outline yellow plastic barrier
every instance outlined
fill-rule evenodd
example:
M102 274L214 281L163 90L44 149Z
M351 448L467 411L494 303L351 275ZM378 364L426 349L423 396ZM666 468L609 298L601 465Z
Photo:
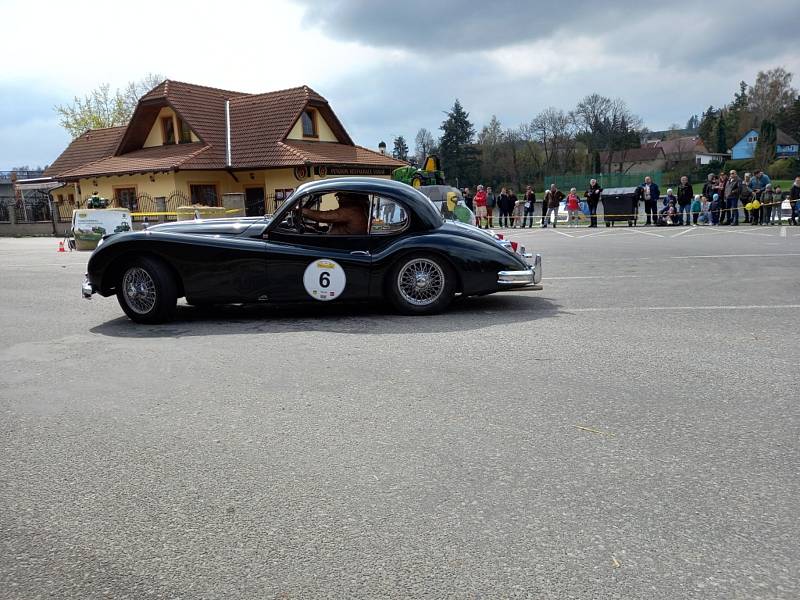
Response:
M226 217L227 210L223 207L211 207L203 205L197 205L193 206L183 206L176 208L177 220L209 219Z

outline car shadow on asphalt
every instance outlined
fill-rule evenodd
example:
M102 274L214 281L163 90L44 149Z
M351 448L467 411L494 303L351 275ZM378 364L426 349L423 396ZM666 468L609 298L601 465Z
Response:
M509 293L488 296L456 299L449 309L441 314L426 316L405 316L397 313L386 303L320 305L308 304L288 306L254 305L226 305L202 308L179 304L175 319L169 323L158 325L138 325L123 316L110 320L91 329L92 333L115 337L132 338L148 338L267 333L278 333L311 331L318 332L364 334L421 334L469 331L500 325L522 323L551 318L561 313L561 307L550 299L534 295Z

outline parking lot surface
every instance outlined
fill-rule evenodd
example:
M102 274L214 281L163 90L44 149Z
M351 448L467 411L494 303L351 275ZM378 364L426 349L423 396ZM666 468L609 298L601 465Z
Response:
M143 327L127 320L113 298L79 299L87 253L57 253L54 239L0 239L0 598L526 598L796 598L800 595L798 398L800 290L800 227L542 229L508 232L544 258L544 290L461 300L441 316L399 317L384 306L231 307L201 310L181 305L175 323Z

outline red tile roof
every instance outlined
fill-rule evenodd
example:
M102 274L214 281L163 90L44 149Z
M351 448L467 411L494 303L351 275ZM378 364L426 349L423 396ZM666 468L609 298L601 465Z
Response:
M645 146L647 147L633 148L622 151L615 151L612 156L611 163L630 162L645 162L665 158L663 149L660 147L655 147ZM600 157L601 163L608 163L608 152L601 152Z
M64 178L80 178L116 174L146 172L168 171L180 166L190 159L201 155L211 147L201 143L196 143L173 145L167 145L145 148L121 155L108 157L86 164L62 174Z
M112 156L127 126L90 130L73 140L64 152L45 170L44 175L56 177L68 171L101 158Z
M167 80L151 90L141 98L129 125L118 130L113 141L109 139L96 147L89 142L98 137L96 132L88 132L80 153L70 146L50 168L59 166L58 174L71 178L112 173L180 169L218 169L227 167L226 102L230 102L231 150L231 169L251 169L301 166L309 162L313 164L339 164L395 167L407 164L380 154L354 145L325 98L307 86L259 94L250 94ZM159 151L141 148L162 106L171 106L201 140L200 144L165 146ZM340 143L285 140L287 135L307 107L315 108L333 131ZM190 146L195 146L194 151L188 152Z

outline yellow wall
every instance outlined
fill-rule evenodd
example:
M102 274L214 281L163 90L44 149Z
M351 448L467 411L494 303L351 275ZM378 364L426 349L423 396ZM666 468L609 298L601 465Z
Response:
M180 138L180 130L178 121L178 117L172 109L168 107L163 107L160 111L144 143L143 147L145 148L164 145L163 134L161 123L161 118L169 117L173 119L173 126L177 142ZM192 130L191 135L192 142L200 141Z
M286 139L291 139L313 141L336 142L340 141L336 137L328 124L319 112L315 110L316 116L316 121L318 137L314 138L304 137L302 129L302 118L298 119Z
M223 194L234 193L243 193L246 187L264 187L266 196L273 197L277 190L295 189L305 182L321 179L315 175L299 182L294 176L294 170L290 168L247 171L234 171L237 181L225 170L194 171L190 170L166 173L142 174L80 179L80 197L75 200L85 200L95 191L102 197L113 200L115 188L135 187L137 195L148 194L151 198L168 197L176 190L181 192L190 199L190 184L216 184L220 203ZM57 199L57 194L64 194L65 201L68 193L75 193L72 183L53 191L53 198Z

